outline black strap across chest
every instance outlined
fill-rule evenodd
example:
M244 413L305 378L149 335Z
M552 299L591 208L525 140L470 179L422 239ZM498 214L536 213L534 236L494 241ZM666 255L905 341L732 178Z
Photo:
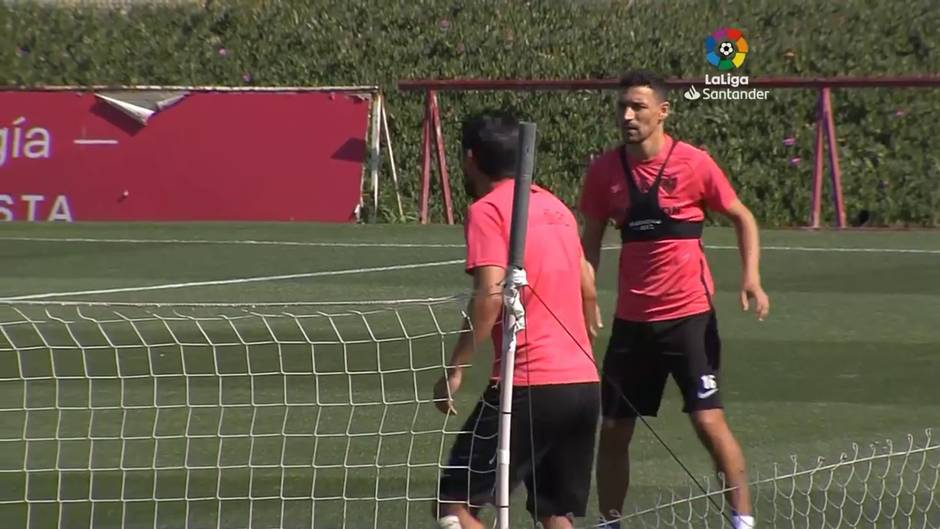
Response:
M676 239L701 239L703 224L699 221L685 221L674 219L665 213L659 203L659 192L664 171L675 149L679 142L674 140L652 184L646 192L640 191L627 156L625 146L618 150L629 193L629 204L626 216L620 226L622 243Z

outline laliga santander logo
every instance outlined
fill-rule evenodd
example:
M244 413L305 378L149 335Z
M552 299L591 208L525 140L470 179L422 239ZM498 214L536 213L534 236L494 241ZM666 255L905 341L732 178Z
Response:
M733 101L748 100L767 100L769 96L769 90L745 88L750 84L747 75L735 75L731 72L741 67L745 61L750 48L740 29L729 27L725 27L717 30L705 38L706 61L723 73L713 75L706 75L704 81L704 87L700 89L693 85L688 88L683 94L688 101L705 100L729 100Z
M735 28L720 28L705 38L706 60L720 71L726 71L742 67L748 52L748 44L741 31Z

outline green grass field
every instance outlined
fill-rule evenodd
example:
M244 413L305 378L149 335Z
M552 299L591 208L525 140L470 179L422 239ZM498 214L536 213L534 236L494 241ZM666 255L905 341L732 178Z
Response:
M442 226L346 226L222 223L161 225L136 224L0 225L0 298L25 298L0 303L0 511L8 527L27 527L26 490L30 527L169 527L278 527L357 528L432 527L428 503L402 499L433 497L439 458L463 417L447 421L426 401L453 336L438 333L459 328L461 307L453 301L357 315L348 310L375 310L369 305L262 306L315 301L342 302L465 295L470 281L462 270L462 229ZM737 308L738 257L730 229L707 229L705 241L718 292L715 299L723 341L723 392L730 420L753 469L770 471L776 462L789 466L791 454L811 466L819 456L832 460L858 443L865 446L940 426L940 386L936 383L940 356L940 231L852 232L764 231L763 280L772 302L771 318L762 323ZM649 507L660 489L685 486L689 479L649 433L641 430L635 445L630 505ZM679 395L671 385L659 417L651 422L697 477L710 474L710 464L681 411ZM27 304L22 301L104 301L128 303L253 303L256 307L84 307ZM490 356L482 350L459 398L458 409L466 415L484 386ZM617 251L605 250L598 280L604 314L613 313ZM520 494L514 502L516 526L529 526ZM940 526L940 504L929 515L932 527ZM599 361L608 337L604 334L594 347ZM25 316L50 323L16 325ZM306 340L323 341L311 349Z

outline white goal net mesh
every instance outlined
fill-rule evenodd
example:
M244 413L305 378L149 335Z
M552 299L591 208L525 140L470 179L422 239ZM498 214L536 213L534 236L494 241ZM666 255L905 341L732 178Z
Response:
M0 513L11 527L50 528L153 527L282 528L293 527L366 528L426 527L429 522L439 473L460 423L439 413L431 403L433 383L442 375L452 345L464 323L465 300L449 298L379 305L221 306L153 306L102 304L0 304Z
M394 303L274 306L0 303L0 514L6 527L81 529L118 527L189 528L426 528L431 526L438 479L464 417L446 418L432 404L432 390L464 325L466 299L448 298ZM757 474L751 488L761 529L940 529L940 445L928 432L899 443L884 442L867 448L856 446L836 461L778 465L765 476ZM706 481L706 493L692 487L663 494L654 505L636 509L623 518L624 528L727 528L723 489L714 481ZM463 393L468 401L478 396L469 388ZM524 520L521 505L513 519Z
M795 455L787 465L775 465L768 475L757 475L750 487L759 528L775 529L940 529L940 446L928 429L923 435L909 435L904 443L887 441L864 448L856 444L834 462L818 459L809 465L801 465ZM714 480L704 480L706 492L692 485L681 491L677 490L662 494L653 507L635 510L622 519L623 526L631 528L726 528L731 510L724 498L725 490Z

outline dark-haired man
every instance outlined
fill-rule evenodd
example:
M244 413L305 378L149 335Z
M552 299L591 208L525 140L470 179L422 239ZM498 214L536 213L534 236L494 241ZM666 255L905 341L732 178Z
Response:
M723 172L707 153L666 134L663 127L670 109L663 80L651 72L637 71L623 76L618 102L618 112L624 143L593 160L584 183L580 205L584 220L582 242L587 260L598 269L602 239L609 219L615 222L622 235L616 316L603 366L602 389L602 421L597 464L598 506L609 527L619 527L618 519L629 484L629 449L637 417L657 415L667 378L671 374L681 390L684 406L699 437L731 489L728 495L734 529L750 529L754 524L742 450L730 430L722 408L719 379L720 342L712 299L714 287L700 239L706 208L727 216L736 227L743 269L740 291L741 308L747 310L752 299L759 319L766 318L770 303L760 281L758 227L752 213L740 202Z
M466 188L473 200L466 217L466 271L473 276L474 294L468 310L473 331L462 334L452 353L447 372L435 387L435 401L441 412L454 413L452 396L461 388L463 370L477 345L492 338L495 356L489 384L456 440L447 465L442 469L435 515L440 527L448 529L483 529L476 515L480 507L493 503L496 485L499 384L513 383L510 459L510 486L524 482L528 491L527 510L547 529L571 529L571 516L584 517L590 487L600 400L598 377L592 354L589 335L595 334L596 297L593 273L583 256L576 219L564 203L538 185L531 185L524 262L528 284L521 289L521 299L526 311L525 329L518 334L513 381L500 381L503 328L499 319L502 307L502 285L507 265L515 173L519 156L519 122L504 113L490 112L465 119L462 128L462 164Z

